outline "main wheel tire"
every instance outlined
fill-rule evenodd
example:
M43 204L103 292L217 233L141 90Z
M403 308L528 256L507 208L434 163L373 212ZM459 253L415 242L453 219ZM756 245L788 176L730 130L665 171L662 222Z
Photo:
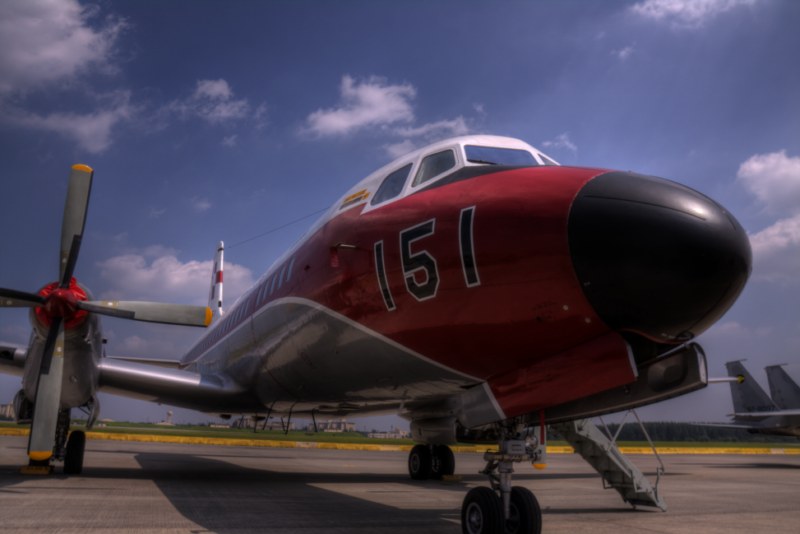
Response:
M67 441L64 462L64 474L79 474L82 472L85 446L85 432L76 430L70 433Z
M502 504L496 493L488 487L475 487L467 493L462 504L461 515L462 534L499 534L503 532L504 526Z
M505 522L505 534L540 534L542 529L542 516L541 509L537 500L531 491L526 488L516 486L511 489L509 517Z
M427 445L418 444L413 447L409 454L408 461L408 468L410 477L415 480L425 480L430 478L432 469L432 461L431 448Z
M431 478L436 479L440 479L445 476L454 474L455 466L455 458L453 453L449 446L445 445L435 445L433 448L432 464L431 473Z

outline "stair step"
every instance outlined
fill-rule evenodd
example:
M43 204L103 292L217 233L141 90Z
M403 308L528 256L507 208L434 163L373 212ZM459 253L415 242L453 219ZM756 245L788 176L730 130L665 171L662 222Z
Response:
M553 425L553 429L572 445L576 453L581 455L601 476L606 483L620 494L624 501L633 505L650 506L657 507L665 511L667 506L658 495L656 490L645 477L642 472L621 453L614 443L589 420L579 420Z

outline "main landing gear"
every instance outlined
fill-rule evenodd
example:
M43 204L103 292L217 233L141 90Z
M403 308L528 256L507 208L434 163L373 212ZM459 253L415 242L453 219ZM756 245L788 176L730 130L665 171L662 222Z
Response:
M445 476L453 475L455 468L455 459L452 450L446 445L428 445L418 444L413 447L409 454L408 461L408 468L410 477L415 480L437 479L441 479Z
M486 468L480 473L489 476L491 487L476 487L468 492L463 502L461 513L462 532L466 534L540 534L542 527L542 513L537 500L531 491L526 488L511 485L514 462L528 461L536 465L545 463L545 440L542 426L540 437L538 438L522 425L500 427L499 452L485 452Z

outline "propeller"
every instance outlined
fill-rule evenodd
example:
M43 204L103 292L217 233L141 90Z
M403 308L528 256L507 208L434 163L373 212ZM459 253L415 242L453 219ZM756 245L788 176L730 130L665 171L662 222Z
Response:
M44 343L35 346L41 347L34 403L34 412L28 450L32 463L47 465L54 452L61 402L64 359L67 355L66 331L78 325L90 313L140 321L193 326L208 326L213 318L209 307L134 301L88 301L84 290L79 286L73 276L77 262L83 237L94 171L86 165L77 164L71 168L64 210L61 232L58 281L45 286L38 294L0 287L0 307L33 308L40 323L47 328Z
M38 294L30 293L0 287L0 307L56 308L56 302L60 299L59 306L65 306L92 313L119 318L148 322L188 326L195 326L204 327L210 325L212 310L206 306L183 305L144 301L88 301L71 299L72 295L66 292L62 292L58 295L46 298ZM59 285L59 289L64 289Z
M40 370L37 383L33 418L28 446L28 454L30 459L35 462L48 462L53 454L60 404L64 359L64 333L62 321L57 319L52 324L42 350Z
M84 230L93 175L93 170L85 165L77 164L72 166L68 186L61 231L61 237L59 271L59 277L62 289L67 286L72 276L77 259Z

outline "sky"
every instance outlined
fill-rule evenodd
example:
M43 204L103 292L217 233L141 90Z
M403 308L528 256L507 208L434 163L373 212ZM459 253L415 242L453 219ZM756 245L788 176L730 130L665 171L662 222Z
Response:
M72 163L85 163L96 169L88 219L76 275L98 297L205 304L216 242L226 242L225 300L230 304L351 185L400 154L453 135L484 133L520 137L564 164L636 171L679 181L716 199L737 217L749 234L754 254L754 272L738 303L701 338L712 376L724 376L724 362L741 358L765 387L764 365L788 362L787 371L800 380L800 51L800 3L791 0L463 1L142 1L10 0L0 3L0 182L4 207L0 212L0 286L32 291L57 278L58 242L68 172ZM201 334L194 329L103 319L108 354L177 359ZM731 410L728 386L722 384L639 412L649 420L721 421ZM103 395L102 417L147 421L162 420L167 408ZM0 340L25 345L31 328L25 310L0 309ZM20 385L17 377L0 376L0 403L10 402ZM191 411L175 410L177 421L208 419Z

